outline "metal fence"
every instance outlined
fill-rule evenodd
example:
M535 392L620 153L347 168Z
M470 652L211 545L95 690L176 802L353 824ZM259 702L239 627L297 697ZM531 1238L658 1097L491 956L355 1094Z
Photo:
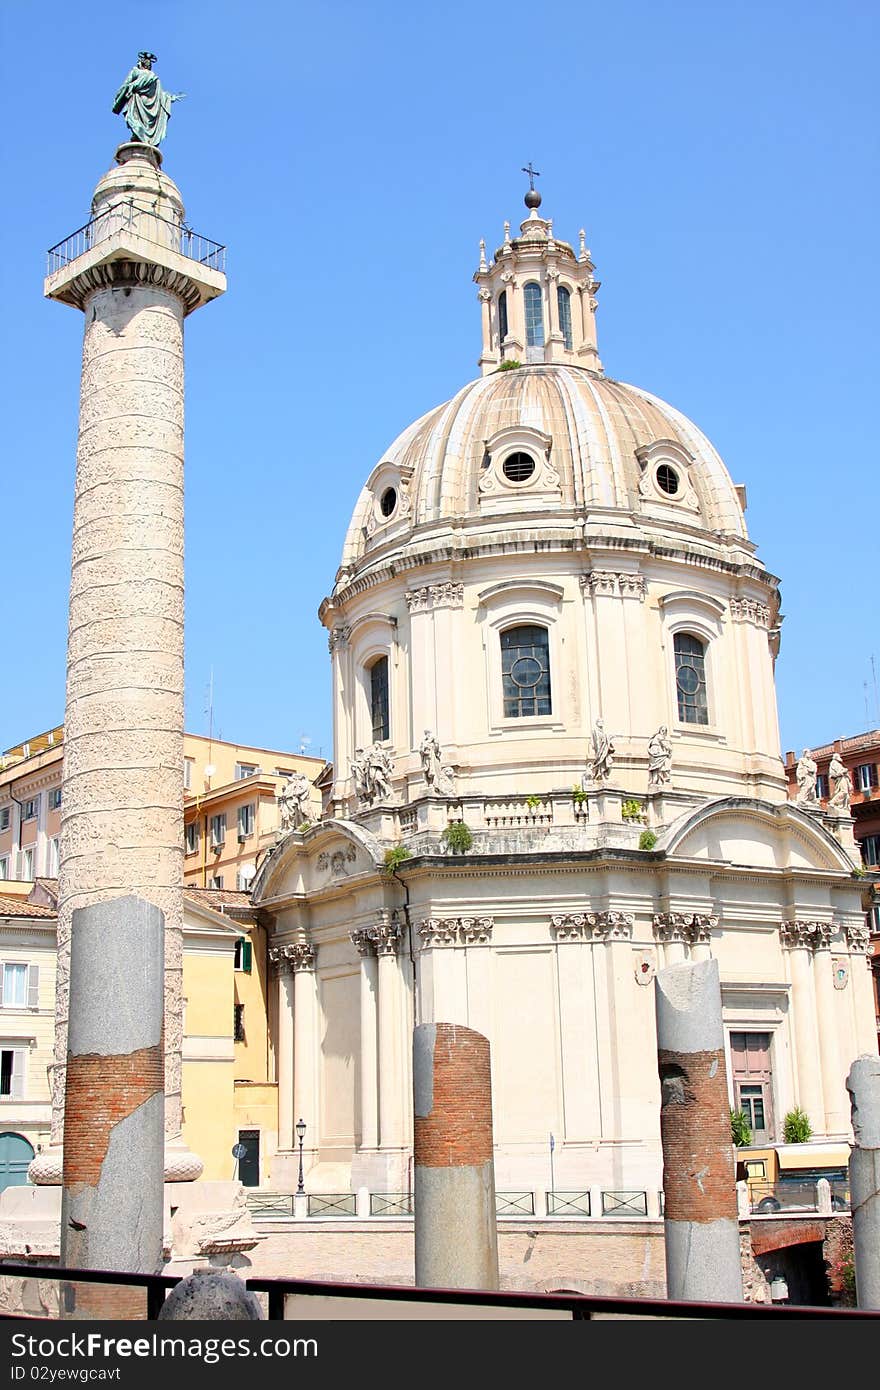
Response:
M560 1215L578 1217L591 1216L591 1210L590 1191L577 1192L571 1191L546 1191L547 1215Z
M647 1192L641 1191L618 1190L620 1191L602 1191L602 1215L647 1216Z
M374 1193L370 1192L370 1215L375 1216L408 1216L413 1214L413 1198L411 1193Z
M345 1216L351 1216L356 1215L356 1195L350 1194L309 1194L307 1201L307 1216L326 1216L330 1215Z
M496 1191L496 1216L534 1215L534 1193L530 1191Z
M155 245L165 247L212 270L225 272L226 247L207 238L130 200L114 205L50 249L47 254L47 274L52 275L119 232L129 232Z
M394 1303L423 1304L427 1315L432 1305L480 1306L490 1318L494 1309L508 1308L541 1310L549 1314L567 1313L573 1321L616 1316L726 1320L795 1318L868 1319L880 1320L880 1311L792 1305L759 1305L748 1303L683 1302L653 1298L620 1298L575 1294L551 1294L451 1289L429 1289L395 1285L330 1283L320 1281L251 1277L244 1280L249 1291L266 1295L269 1320L284 1320L288 1294L298 1299L310 1296L348 1300L366 1299L386 1304L386 1317L394 1319ZM168 1291L180 1281L177 1276L137 1274L71 1269L49 1264L0 1262L0 1277L62 1283L79 1283L141 1288L146 1289L146 1320L156 1320ZM18 1316L2 1309L0 1320L14 1319ZM294 1316L301 1318L303 1313L295 1309Z

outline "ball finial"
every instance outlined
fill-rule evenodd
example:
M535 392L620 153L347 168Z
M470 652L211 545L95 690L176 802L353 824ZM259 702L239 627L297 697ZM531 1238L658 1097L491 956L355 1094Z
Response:
M542 202L542 198L540 193L536 188L532 188L524 195L524 201L525 205L530 211L539 208Z

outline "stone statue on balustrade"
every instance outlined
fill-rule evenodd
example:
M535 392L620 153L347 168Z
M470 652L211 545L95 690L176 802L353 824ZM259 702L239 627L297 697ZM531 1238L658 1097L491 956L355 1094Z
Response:
M613 764L614 744L605 731L603 719L597 718L594 723L591 737L592 745L592 756L589 763L587 778L594 784L603 784L609 780Z
M817 786L817 766L808 749L804 748L796 769L796 778L798 789L795 803L799 806L812 807L818 807Z
M287 780L277 797L280 814L280 832L284 833L297 828L309 819L311 784L304 774L295 771Z
M850 815L850 805L853 789L849 772L838 752L834 752L831 759L828 773L830 789L830 795L827 809L835 811L842 815Z
M129 73L116 95L112 109L115 114L122 114L130 130L133 141L155 147L159 146L166 136L172 104L184 97L184 93L170 93L164 90L158 76L151 68L157 56L143 50L138 55L138 64Z
M672 753L671 743L669 739L667 726L661 726L648 742L647 750L648 756L649 790L657 790L670 783L671 777Z
M387 801L392 795L392 781L394 766L391 756L380 744L374 744L366 750L358 746L351 767L355 793L360 806L371 806L381 801Z
M443 764L440 745L431 730L426 729L419 750L423 777L430 790L448 795L453 792L454 776L452 768Z

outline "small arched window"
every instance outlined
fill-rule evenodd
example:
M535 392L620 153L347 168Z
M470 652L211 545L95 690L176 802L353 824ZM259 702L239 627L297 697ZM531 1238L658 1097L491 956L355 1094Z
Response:
M548 715L552 712L551 697L548 630L534 623L509 628L501 632L502 679L504 718Z
M508 322L507 295L506 291L502 291L498 297L497 309L498 319L499 345L503 345L505 339L508 335Z
M676 633L674 639L678 717L682 722L703 725L708 725L708 710L705 659L705 644L691 633Z
M543 307L541 286L535 282L528 282L524 287L524 302L527 346L542 347L545 341L544 336Z
M370 696L372 735L374 742L381 742L390 738L388 665L388 656L382 656L377 659L370 668Z
M560 328L566 349L571 351L573 346L570 291L565 286L557 286L557 298Z

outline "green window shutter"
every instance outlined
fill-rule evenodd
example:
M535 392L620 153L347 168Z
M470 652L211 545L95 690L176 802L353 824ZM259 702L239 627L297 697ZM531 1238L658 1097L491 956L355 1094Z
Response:
M241 968L245 973L251 973L252 967L252 944L250 940L244 940L242 943Z

